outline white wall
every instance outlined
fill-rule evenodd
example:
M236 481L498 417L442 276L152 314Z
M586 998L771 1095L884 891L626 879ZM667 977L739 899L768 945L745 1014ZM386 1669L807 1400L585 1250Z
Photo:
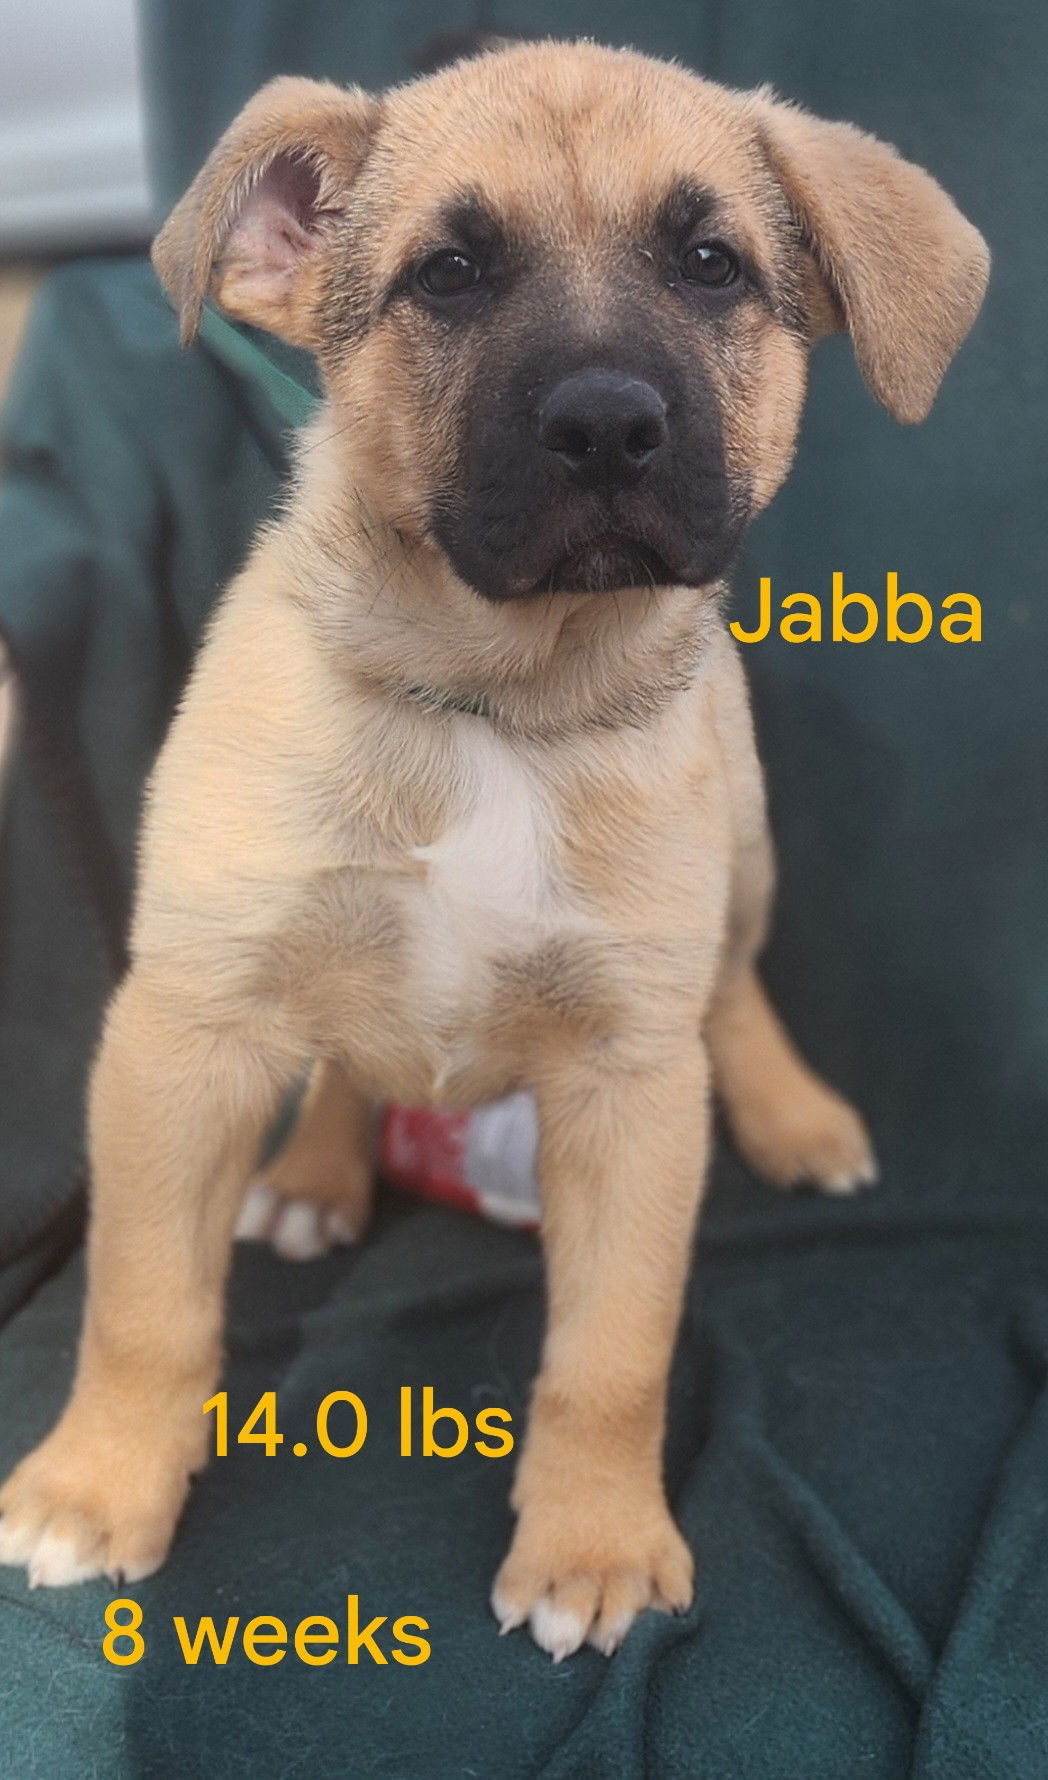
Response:
M149 231L150 208L145 159L141 85L138 73L134 0L0 0L0 255L145 241Z

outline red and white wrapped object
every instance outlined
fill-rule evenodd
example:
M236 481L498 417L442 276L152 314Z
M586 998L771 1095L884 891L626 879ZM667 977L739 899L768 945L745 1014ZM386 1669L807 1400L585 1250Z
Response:
M541 1218L536 1166L538 1134L535 1100L527 1092L521 1092L466 1112L391 1105L383 1111L379 1134L379 1165L381 1173L395 1185L419 1197L472 1212L496 1222L520 1228L537 1228Z

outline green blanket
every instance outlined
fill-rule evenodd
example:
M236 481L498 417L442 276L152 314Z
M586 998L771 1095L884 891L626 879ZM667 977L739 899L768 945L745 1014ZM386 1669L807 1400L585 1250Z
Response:
M782 894L767 974L810 1057L871 1116L885 1184L856 1204L772 1195L718 1154L675 1370L667 1463L675 1508L699 1559L696 1606L681 1622L647 1615L610 1664L589 1652L555 1669L522 1635L497 1639L485 1594L509 1532L506 1462L397 1457L398 1389L424 1385L467 1412L495 1402L522 1416L541 1326L541 1272L533 1239L389 1198L363 1251L296 1268L245 1250L233 1280L228 1388L236 1417L275 1388L286 1442L272 1460L250 1445L213 1464L196 1491L170 1565L132 1592L145 1612L146 1655L122 1669L101 1655L108 1586L31 1594L11 1570L0 1572L0 1772L49 1780L384 1775L714 1780L1039 1780L1048 1770L1048 1156L1045 729L1043 232L1034 227L1045 161L1042 86L1048 19L1040 8L963 3L872 9L654 6L641 32L630 8L528 3L508 21L526 28L585 29L680 53L734 84L766 79L825 112L854 117L932 167L990 239L998 261L987 310L923 430L899 431L868 401L843 340L819 349L799 465L736 572L738 611L753 611L758 576L828 597L832 572L877 595L889 570L933 601L962 588L983 600L984 642L799 646L773 638L747 651L782 863ZM139 797L206 614L281 484L289 423L310 398L309 371L297 357L213 333L186 356L147 265L139 261L75 265L44 286L7 413L8 476L0 497L0 619L23 680L26 721L0 875L0 1460L8 1466L53 1417L68 1382L81 1297L76 1228L84 1072L105 990L120 966ZM151 41L167 54L164 160L182 178L246 88L282 64L375 80L435 21L411 5L392 8L387 32L364 13L272 6L154 8ZM184 1664L171 1618L342 1615L354 1593L365 1617L419 1613L431 1623L432 1656L423 1666L278 1663ZM352 1460L290 1452L332 1389L358 1391L372 1415L366 1447ZM199 64L196 104L174 107L174 77Z

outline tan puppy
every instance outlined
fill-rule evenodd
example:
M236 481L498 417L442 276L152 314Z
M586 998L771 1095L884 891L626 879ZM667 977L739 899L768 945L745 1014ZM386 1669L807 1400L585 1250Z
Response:
M160 235L154 258L192 340L205 297L318 353L328 401L302 440L292 492L220 606L152 781L143 833L132 969L110 1007L90 1097L93 1198L87 1311L75 1391L59 1426L4 1487L0 1555L42 1583L147 1575L166 1555L205 1436L201 1408L219 1374L223 1290L237 1210L261 1139L287 1086L314 1060L320 1074L282 1180L360 1226L366 1214L368 1105L379 1099L471 1104L528 1084L538 1097L550 1322L514 1495L518 1529L493 1591L495 1613L559 1657L587 1639L610 1652L642 1608L688 1605L693 1561L668 1512L661 1475L665 1387L708 1152L711 1076L744 1156L774 1182L848 1191L875 1174L860 1118L801 1062L769 1006L753 968L766 926L772 869L743 675L721 620L718 581L748 521L776 493L791 460L811 341L846 326L870 389L900 420L920 420L979 307L988 268L985 245L931 178L852 127L820 122L761 93L739 95L633 53L546 44L511 47L377 98L299 79L273 82L239 116Z

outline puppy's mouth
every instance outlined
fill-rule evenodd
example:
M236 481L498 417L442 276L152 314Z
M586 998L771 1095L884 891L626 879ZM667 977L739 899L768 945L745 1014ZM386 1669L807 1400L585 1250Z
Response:
M613 591L629 587L649 587L673 585L679 578L661 553L645 541L625 534L607 532L575 545L558 559L550 570L534 584L534 593L595 593Z

